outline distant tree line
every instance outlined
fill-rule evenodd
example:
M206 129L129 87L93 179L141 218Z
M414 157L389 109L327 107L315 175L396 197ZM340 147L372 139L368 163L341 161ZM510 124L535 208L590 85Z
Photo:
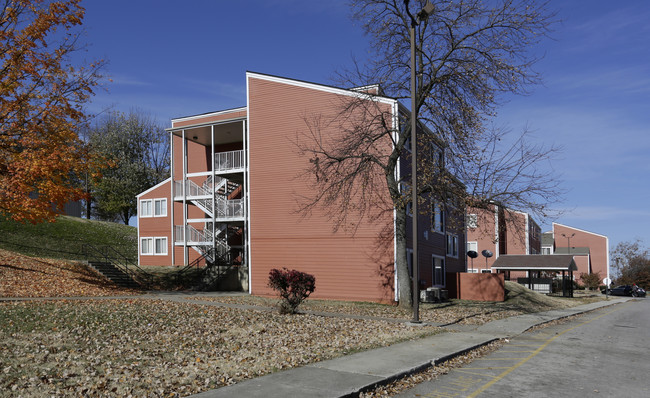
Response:
M85 201L85 217L109 221L118 221L127 224L131 218L137 214L137 204L136 195L169 177L169 134L152 117L140 111L133 110L128 113L114 111L109 113L86 132L87 145L95 159L101 159L102 166L99 170L100 177L89 176L83 182L87 195Z
M622 242L618 244L612 253L612 266L616 273L616 277L613 279L614 285L630 285L635 283L647 290L650 288L650 252L648 248L644 246L643 242L638 240Z

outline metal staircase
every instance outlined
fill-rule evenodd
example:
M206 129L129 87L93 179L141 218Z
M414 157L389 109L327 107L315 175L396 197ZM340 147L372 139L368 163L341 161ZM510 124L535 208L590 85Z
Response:
M202 231L191 225L176 226L176 242L185 242L202 256L209 265L226 262L232 266L232 248L228 241L234 229L228 223L244 220L244 199L230 199L237 196L241 190L241 186L235 182L218 176L208 176L201 186L191 180L177 181L175 187L176 199L183 198L177 194L184 192L186 200L194 205L214 221L214 234L213 230L213 221L205 221Z

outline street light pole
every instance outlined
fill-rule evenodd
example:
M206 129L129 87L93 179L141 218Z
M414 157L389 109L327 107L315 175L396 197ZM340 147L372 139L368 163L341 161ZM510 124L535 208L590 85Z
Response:
M417 241L418 243L418 214L417 191L417 157L416 134L417 125L416 108L416 87L415 54L415 29L416 21L413 17L410 29L411 85L411 156L412 160L411 164L412 188L411 208L412 220L412 247L413 251L412 268L412 279L413 323L419 323L419 263ZM408 5L408 1L405 1Z
M568 254L570 254L571 248L570 243L570 239L575 236L575 233L573 233L569 236L568 236L563 233L562 232L562 236L566 238L567 238L568 250Z
M410 91L411 97L411 173L412 180L411 185L412 240L413 257L412 260L412 288L413 314L412 323L420 323L419 316L419 263L417 243L418 239L418 225L417 164L417 150L416 139L417 123L416 106L417 102L416 95L416 77L415 42L415 28L418 24L418 22L428 17L433 11L433 5L428 1L424 8L417 14L417 18L412 15L409 10L409 0L404 0L406 11L411 19L410 34L410 49L411 79Z

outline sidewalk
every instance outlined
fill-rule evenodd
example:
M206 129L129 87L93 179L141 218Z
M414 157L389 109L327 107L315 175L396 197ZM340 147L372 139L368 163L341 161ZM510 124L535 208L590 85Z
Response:
M627 301L629 298L611 298L607 300L566 309L518 316L490 322L480 326L456 328L449 325L450 332L384 347L271 374L225 387L191 396L197 398L248 397L281 398L298 396L303 397L343 397L354 396L360 392L409 374L417 372L495 340L519 335L533 326L607 306Z

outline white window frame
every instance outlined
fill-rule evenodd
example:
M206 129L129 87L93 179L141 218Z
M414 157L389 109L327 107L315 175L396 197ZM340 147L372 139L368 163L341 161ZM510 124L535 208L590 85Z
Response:
M476 241L468 241L467 244L467 251L474 251L478 253L478 242Z
M153 200L151 199L144 199L140 201L139 211L138 215L140 218L144 218L153 217ZM144 204L148 205L148 212L145 212L143 209Z
M156 199L153 199L153 216L156 217L166 217L167 215L167 199L165 198L160 198ZM157 212L157 206L159 202L160 204L160 209L161 211L159 215Z
M167 246L168 241L167 237L154 237L153 240L153 254L156 255L167 255L168 253L168 244ZM164 242L162 246L163 250L164 251L158 252L158 247L157 243L161 241L162 241Z
M467 215L466 224L468 229L476 229L478 226L478 218L477 214L473 214L473 213Z
M153 255L154 253L154 241L152 237L141 237L140 240L140 254L143 255ZM145 248L146 248L150 249L146 252L145 253ZM144 242L148 242L145 246Z
M471 269L473 268L471 268L467 270L467 273L479 273L479 269L475 268Z

